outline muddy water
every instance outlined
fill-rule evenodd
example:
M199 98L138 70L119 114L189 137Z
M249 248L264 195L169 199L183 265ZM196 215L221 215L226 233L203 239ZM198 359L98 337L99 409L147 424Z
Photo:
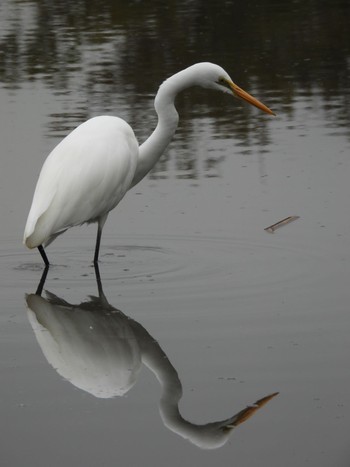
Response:
M0 56L1 226L0 237L1 311L0 315L1 371L1 463L5 466L184 465L348 466L349 462L349 272L349 158L348 5L338 2L315 7L307 2L282 3L262 2L254 7L225 1L224 9L215 2L149 2L147 8L140 2L97 2L53 3L38 1L5 1L0 4ZM133 125L140 141L147 137L156 120L151 106L159 81L181 68L201 59L215 61L225 67L236 82L277 111L274 119L228 98L201 90L189 91L178 99L181 122L176 138L153 172L129 193L108 220L103 235L99 284L91 264L95 235L94 225L68 231L47 249L52 262L41 297L35 295L43 270L39 255L21 246L21 237L37 176L46 154L71 129L89 116L105 113L121 115ZM263 229L292 214L300 218L271 234ZM246 406L276 392L280 393L259 409L239 414Z

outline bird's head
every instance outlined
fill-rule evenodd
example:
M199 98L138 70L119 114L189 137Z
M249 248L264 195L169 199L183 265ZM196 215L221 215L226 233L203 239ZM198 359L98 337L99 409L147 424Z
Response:
M201 63L198 63L189 68L193 78L199 86L224 92L232 95L243 100L265 112L272 115L276 115L269 108L234 83L226 71L221 67L212 63L205 62Z

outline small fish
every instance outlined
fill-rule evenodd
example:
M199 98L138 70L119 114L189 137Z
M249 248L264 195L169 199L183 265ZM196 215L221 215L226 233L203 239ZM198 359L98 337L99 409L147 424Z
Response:
M274 233L275 230L283 226L288 224L293 221L299 219L300 216L290 216L286 218L264 229L266 231L270 233Z

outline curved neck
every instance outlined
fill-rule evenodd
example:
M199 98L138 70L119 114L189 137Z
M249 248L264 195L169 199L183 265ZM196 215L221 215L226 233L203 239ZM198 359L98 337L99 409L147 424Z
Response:
M139 148L139 156L137 168L131 186L132 187L145 177L159 159L169 144L174 135L178 125L179 117L176 109L174 103L177 94L192 84L192 73L188 73L188 69L176 74L164 81L160 87L156 96L154 105L158 116L158 122L156 128L150 136Z

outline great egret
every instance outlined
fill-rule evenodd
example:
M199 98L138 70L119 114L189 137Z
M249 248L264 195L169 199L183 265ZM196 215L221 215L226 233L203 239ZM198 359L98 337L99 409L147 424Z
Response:
M157 126L148 139L140 146L131 127L122 119L112 116L101 116L90 119L76 128L55 147L44 163L36 187L24 234L24 243L29 248L38 248L46 266L50 265L43 246L47 246L59 235L71 227L87 223L98 223L94 260L95 265L98 261L102 230L109 213L121 200L129 189L143 179L159 159L171 140L176 130L179 118L174 103L175 98L178 93L192 86L199 86L229 93L244 100L269 114L274 114L270 109L236 85L224 69L212 63L197 63L175 74L162 83L156 96L154 104L158 117Z

